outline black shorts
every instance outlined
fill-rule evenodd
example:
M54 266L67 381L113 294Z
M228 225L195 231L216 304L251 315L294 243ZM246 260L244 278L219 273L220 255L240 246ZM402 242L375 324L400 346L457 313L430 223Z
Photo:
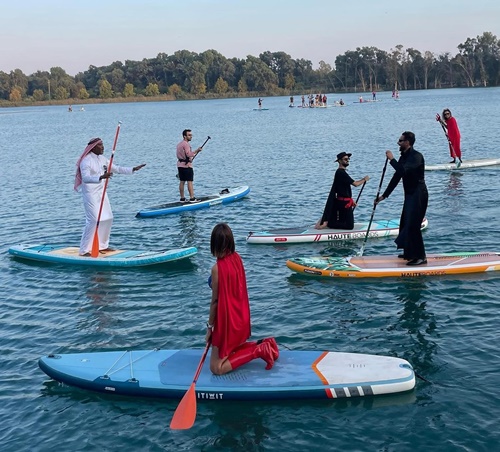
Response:
M178 167L178 173L180 182L181 181L193 181L194 173L193 168L190 168Z

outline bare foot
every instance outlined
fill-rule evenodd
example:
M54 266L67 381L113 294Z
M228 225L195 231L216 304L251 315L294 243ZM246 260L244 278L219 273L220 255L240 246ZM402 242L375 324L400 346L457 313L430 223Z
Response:
M82 257L91 257L91 255L88 251L88 253L82 254L79 255Z
M324 229L328 227L328 223L326 222L325 222L321 224L317 223L315 227L315 229Z

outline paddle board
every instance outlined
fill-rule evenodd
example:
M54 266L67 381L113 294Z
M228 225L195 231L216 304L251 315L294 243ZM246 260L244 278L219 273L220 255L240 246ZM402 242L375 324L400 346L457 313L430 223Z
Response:
M154 217L163 215L179 213L181 212L195 210L206 208L220 204L226 204L237 200L244 197L250 192L250 188L247 186L240 186L238 187L229 189L227 188L220 191L219 193L207 196L197 197L201 202L193 203L171 202L146 208L140 211L136 215L136 217Z
M216 376L211 373L207 362L203 367L196 385L197 399L214 401L229 400L273 400L346 398L394 393L412 390L415 385L415 375L412 367L406 360L394 357L349 353L314 351L295 351L283 350L271 370L265 370L265 362L258 358L223 376ZM204 350L156 350L121 351L69 354L52 354L39 359L39 366L47 375L59 382L89 390L114 394L134 396L147 396L171 398L182 398L191 384Z
M266 108L255 108L252 110L257 111L266 111L270 109Z
M486 158L488 159L467 160L463 160L459 167L456 163L451 163L432 165L425 165L425 171L450 170L461 170L470 168L483 167L491 166L500 165L500 158Z
M354 224L354 230L334 229L317 229L312 225L302 227L275 229L257 232L250 232L246 239L247 243L254 244L298 243L306 243L332 241L342 241L360 239L365 239L369 222L360 222ZM399 219L387 220L373 221L367 238L374 238L398 235L399 231ZM425 218L422 224L422 229L428 228L428 220Z
M40 244L38 245L21 245L13 246L8 250L11 255L19 258L60 264L79 265L103 267L135 267L161 264L190 257L197 253L196 247L158 251L130 250L121 250L119 249L99 254L97 258L79 256L79 247Z
M406 261L395 256L384 256L324 257L296 258L288 260L286 264L291 270L301 274L316 276L338 278L366 278L399 277L409 278L425 276L432 276L487 272L500 270L500 254L491 252L463 252L459 253L448 253L427 255L427 264L416 266L406 266Z

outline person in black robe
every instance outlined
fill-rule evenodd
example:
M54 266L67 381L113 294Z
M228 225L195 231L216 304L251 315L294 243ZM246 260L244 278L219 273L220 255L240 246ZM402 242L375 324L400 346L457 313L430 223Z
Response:
M427 263L425 249L421 229L422 222L425 216L428 203L428 193L424 176L425 163L423 155L414 149L415 137L414 132L404 131L398 141L399 148L401 155L397 162L390 150L386 151L386 155L395 171L384 193L376 199L376 204L389 197L402 178L404 191L404 203L400 221L399 234L395 241L398 249L403 249L403 253L398 256L408 261L406 265L422 265Z
M350 153L342 152L337 155L336 163L337 161L339 166L335 174L333 183L321 218L316 225L316 229L322 229L327 228L353 230L354 226L354 219L353 210L356 204L352 197L351 185L358 186L368 181L370 179L368 175L362 179L355 181L349 176L346 170L349 165L349 161L352 154Z

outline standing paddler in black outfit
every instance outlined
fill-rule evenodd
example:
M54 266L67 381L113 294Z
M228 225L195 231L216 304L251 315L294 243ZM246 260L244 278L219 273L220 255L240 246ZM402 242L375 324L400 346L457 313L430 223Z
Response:
M428 193L424 176L425 163L423 155L413 148L415 141L415 134L406 130L401 135L398 141L399 148L401 155L397 162L390 150L386 150L386 156L392 166L396 171L383 194L376 199L376 204L389 197L401 179L403 180L404 196L404 203L400 221L399 234L395 241L398 249L403 249L403 253L397 256L408 261L406 265L421 265L427 263L425 249L421 229L421 225L426 213L428 202Z

